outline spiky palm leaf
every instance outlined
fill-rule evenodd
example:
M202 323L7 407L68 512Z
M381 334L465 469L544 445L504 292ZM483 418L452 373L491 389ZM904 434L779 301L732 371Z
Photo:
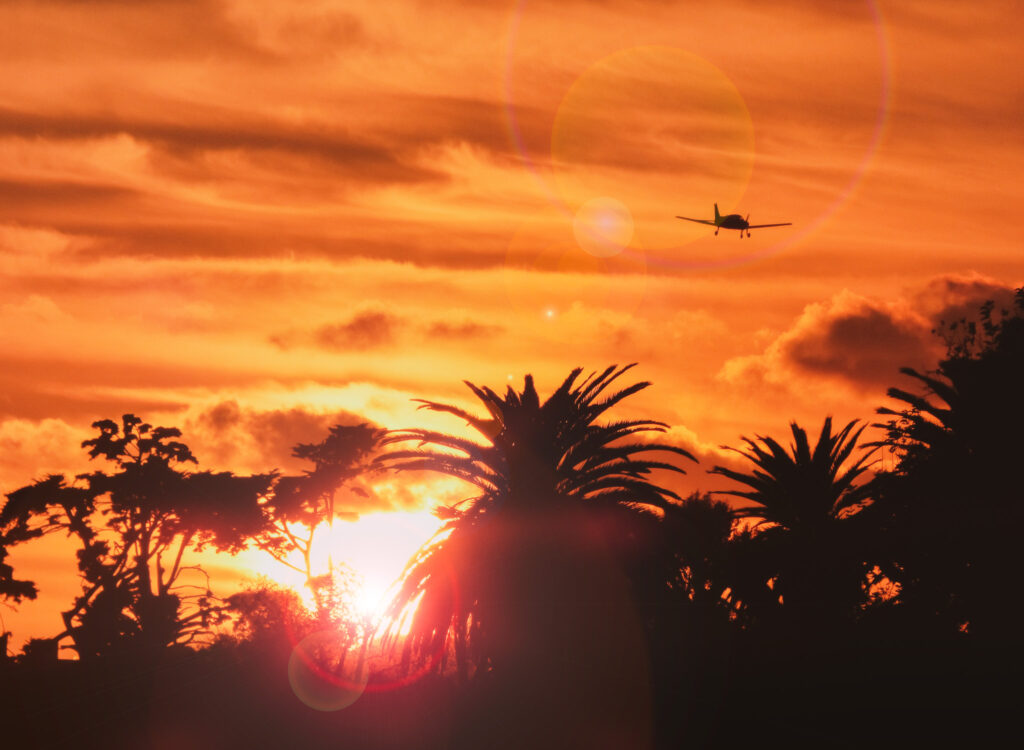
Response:
M660 450L696 461L690 452L672 445L640 442L633 437L643 433L666 431L667 424L650 420L623 420L601 424L594 423L617 403L651 385L644 381L607 394L608 387L635 365L612 366L577 381L583 369L575 368L550 397L541 403L531 375L527 375L521 393L509 387L503 397L489 388L465 383L486 408L490 419L480 419L457 407L423 400L420 408L451 414L465 420L482 438L481 443L425 429L410 429L393 432L383 441L387 444L418 442L415 448L393 451L380 458L389 467L405 470L431 470L462 479L476 486L479 494L443 511L448 518L436 537L408 564L399 590L391 605L392 638L401 627L399 623L417 601L405 649L421 656L445 652L449 639L453 640L460 671L465 675L467 654L480 645L475 635L486 629L488 613L483 601L494 598L493 569L485 561L493 547L494 521L553 512L559 504L581 507L622 506L651 509L663 506L678 495L651 482L650 473L657 469L685 473L675 464L645 458L641 455ZM473 660L480 666L488 656L478 651Z
M863 581L866 574L864 535L859 523L846 520L848 516L857 514L873 490L872 483L855 484L869 468L874 448L851 460L864 426L856 429L856 419L834 434L830 417L825 419L813 450L806 432L795 423L791 424L793 441L788 450L771 437L743 438L747 450L729 448L752 462L755 468L749 474L716 465L710 472L726 476L750 489L720 492L752 501L755 505L735 509L735 516L753 519L768 527L746 535L739 549L746 558L741 567L748 568L739 597L756 609L749 614L771 620L781 615L785 632L811 638L855 614L863 600ZM781 610L776 605L784 600Z
M858 420L851 421L838 432L833 434L831 416L825 419L814 450L810 448L807 432L794 422L791 426L793 441L788 451L777 441L770 437L742 438L748 450L725 447L751 461L756 469L746 473L719 466L712 468L709 473L719 474L747 486L749 490L726 490L719 493L748 499L757 505L736 509L738 515L775 523L789 529L798 529L816 526L838 518L861 504L870 491L866 484L855 486L855 482L870 466L869 460L876 448L867 451L851 464L844 467L856 448L864 425L854 431Z

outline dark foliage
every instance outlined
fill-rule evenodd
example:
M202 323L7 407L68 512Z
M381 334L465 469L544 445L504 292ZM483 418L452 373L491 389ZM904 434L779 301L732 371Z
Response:
M237 552L265 528L269 520L261 502L273 481L273 474L241 477L228 473L186 472L183 465L197 462L175 428L152 427L129 413L119 425L109 419L93 423L100 435L83 443L91 458L101 458L112 464L112 470L80 475L71 481L54 474L9 494L0 515L0 527L26 538L59 531L77 539L76 557L83 590L63 616L65 630L56 640L69 636L79 658L86 659L124 650L155 649L201 639L218 616L218 607L201 569L184 564L186 551L209 545L220 551Z
M878 412L891 418L882 426L888 435L883 442L896 456L896 470L883 477L881 501L877 511L884 521L885 573L900 585L899 610L908 627L954 631L965 630L978 635L1004 636L1018 631L1017 619L1010 614L1020 578L1019 532L1024 526L1024 507L1019 466L1022 443L1020 432L1024 412L1024 288L1016 292L1016 308L995 316L990 302L981 309L980 325L964 321L948 324L945 333L950 349L933 373L921 373L908 368L901 371L921 384L921 393L891 387L887 394L906 405L903 409L881 408Z
M15 578L13 567L5 562L8 555L8 548L22 542L28 541L41 535L41 530L29 528L26 522L13 521L6 530L0 526L0 600L7 600L17 603L25 599L35 599L38 592L34 582Z
M0 597L30 599L36 589L3 563L6 548L57 529L78 538L83 594L65 617L79 655L99 657L74 664L56 661L57 639L35 639L16 661L0 659L0 715L17 747L141 747L145 746L427 748L747 748L756 744L817 748L998 745L1016 728L1013 684L1022 667L1016 600L1021 568L1016 551L1023 513L1017 468L1024 403L1024 290L1018 290L1015 311L982 307L978 320L949 322L941 332L950 348L934 372L903 371L919 388L888 391L904 407L883 409L885 438L857 452L863 428L851 421L836 432L827 418L814 445L795 423L789 448L771 437L742 438L749 471L711 469L737 483L738 509L699 493L682 500L652 480L657 470L682 471L676 464L647 458L655 450L692 458L684 449L637 439L666 425L648 420L599 422L609 409L648 384L608 391L627 368L612 367L578 382L578 369L543 403L529 375L521 392L468 386L488 411L483 419L454 406L424 401L423 408L457 415L479 434L477 441L422 429L382 434L370 427L335 428L324 442L295 449L315 466L301 478L270 475L246 478L184 471L193 458L175 430L154 429L135 419L95 423L101 434L84 445L115 468L68 481L55 475L12 493L0 514ZM296 643L325 629L339 635L340 650L314 656L339 674L354 656L362 670L367 631L347 606L345 580L314 576L307 557L313 530L338 515L335 492L356 489L368 470L387 467L442 472L475 485L474 496L441 511L445 526L409 563L387 636L406 660L406 681L374 674L362 698L342 712L315 712L296 701L284 673ZM236 594L222 607L189 599L176 584L182 551L207 545L232 552L253 538L274 554L303 549L319 611L309 612L295 592L267 584ZM235 633L199 650L164 648L191 641L207 617L230 613ZM894 469L880 472L872 460L883 446L895 455ZM407 446L370 462L380 442ZM146 642L155 647L140 652L123 646Z
M352 426L336 425L331 427L328 436L320 443L295 445L293 456L312 462L313 468L298 476L280 476L265 507L269 522L256 537L255 543L282 564L304 575L313 594L320 617L329 617L332 609L331 597L336 597L334 570L314 571L312 553L316 531L325 524L331 525L337 517L351 518L358 515L337 505L338 495L346 491L360 498L367 497L366 478L375 470L372 460L385 431L365 423ZM301 558L301 564L294 561L294 552Z
M417 601L406 646L406 659L415 651L421 659L435 658L443 668L450 640L460 674L465 680L471 665L483 673L520 660L519 648L509 645L526 639L534 615L563 611L562 603L587 588L580 579L568 582L592 560L591 573L608 565L593 560L586 532L614 531L610 519L664 505L677 496L649 480L652 470L683 471L676 465L642 457L649 452L669 452L693 460L688 451L669 445L636 441L635 435L667 428L665 424L647 420L597 422L611 407L650 385L644 381L606 395L605 390L634 365L608 368L577 382L582 370L576 368L543 403L528 374L522 393L509 387L503 398L489 388L466 384L487 409L488 417L480 418L453 406L423 401L422 408L454 414L476 430L485 442L477 442L433 431L417 429L394 432L385 443L418 442L420 447L388 453L382 458L390 468L438 471L467 481L480 493L442 512L447 520L436 538L410 564L390 613L400 625L406 609ZM552 623L546 628L553 644L560 642L556 632L569 626Z
M793 441L788 451L772 437L743 438L748 450L733 449L755 466L749 474L718 466L711 470L750 488L722 492L754 503L735 509L736 517L756 520L757 524L736 538L736 559L743 562L734 583L734 597L744 605L746 620L759 619L788 633L788 637L804 639L852 619L864 603L866 578L870 568L868 534L861 513L873 490L871 482L856 483L867 470L873 450L864 451L859 458L852 459L864 426L857 429L855 420L833 434L831 417L826 418L813 450L805 431L794 422L791 426Z

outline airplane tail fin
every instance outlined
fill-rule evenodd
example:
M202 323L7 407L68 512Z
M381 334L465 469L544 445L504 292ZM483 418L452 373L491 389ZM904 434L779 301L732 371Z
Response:
M716 223L721 219L717 203L715 203L714 206L714 215L715 221Z

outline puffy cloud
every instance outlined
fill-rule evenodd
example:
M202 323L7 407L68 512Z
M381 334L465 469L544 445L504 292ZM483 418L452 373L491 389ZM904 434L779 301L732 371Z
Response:
M881 384L892 378L900 364L922 366L928 362L932 347L926 343L922 323L914 313L877 305L869 300L842 293L833 299L829 307L806 311L792 331L780 344L781 356L798 369L813 374L836 376L861 385Z
M732 383L766 383L782 387L795 392L820 380L842 383L859 391L880 391L895 383L900 367L926 369L934 365L944 352L943 342L933 334L947 323L961 319L976 320L980 304L993 299L998 310L1012 306L1013 290L1011 286L978 275L962 276L947 275L930 279L923 288L909 293L910 300L881 301L843 290L826 302L809 304L790 327L771 341L762 354L733 357L725 363L718 374L719 379Z
M263 472L273 469L295 472L310 468L308 462L292 457L292 448L299 443L317 443L327 437L329 428L335 424L352 425L371 422L364 417L344 410L314 412L303 408L271 409L262 410L243 406L234 400L224 400L188 417L183 426L183 438L190 446L203 466L241 471Z
M680 467L685 473L659 470L650 477L654 483L674 492L682 499L694 493L712 493L731 488L734 483L719 475L709 473L714 466L721 466L742 471L749 470L750 465L748 461L725 445L717 445L702 438L693 430L681 424L672 425L664 432L643 433L639 436L644 442L664 444L686 450L695 458L696 462L671 453L649 453L647 459L660 461ZM724 496L719 498L731 504L743 504L740 501ZM729 446L742 447L738 435L735 440L729 442Z
M291 456L293 447L300 443L316 443L326 438L330 427L337 424L350 426L365 423L376 426L372 420L348 410L313 411L305 408L261 409L239 404L233 400L225 400L190 415L182 425L183 439L194 451L202 468L225 469L241 472L264 472L273 469L293 474L312 468L309 462ZM475 488L458 480L431 472L383 472L369 474L354 481L360 491L342 493L338 499L339 507L350 515L393 510L417 511L455 502L471 495Z
M1005 310L1012 310L1014 306L1014 287L978 274L969 275L943 275L929 280L923 289L914 296L915 306L925 314L940 331L950 324L964 320L971 321L978 321L980 305L988 301L993 301L994 314L998 316Z
M879 388L892 381L901 366L923 367L935 357L935 346L929 339L930 326L927 321L904 304L886 304L844 290L826 302L808 305L792 326L772 341L762 354L732 358L721 369L719 377L731 383L764 381L775 385L790 386L820 378L843 382L859 390Z
M70 476L88 469L88 457L80 448L80 443L87 435L61 419L49 418L36 421L28 419L5 419L0 422L0 453L3 457L0 467L0 494L6 493L52 473L64 473Z

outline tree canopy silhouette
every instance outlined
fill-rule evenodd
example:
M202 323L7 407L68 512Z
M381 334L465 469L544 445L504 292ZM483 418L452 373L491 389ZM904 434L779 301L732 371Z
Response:
M880 510L885 513L886 573L900 584L900 605L918 627L963 630L990 636L1010 636L1018 623L1006 614L1007 595L1019 585L1018 537L1024 521L1019 472L1020 428L1024 413L1024 288L1016 290L1015 309L996 312L991 301L980 308L978 320L952 321L937 332L946 339L949 350L934 372L922 373L907 367L900 371L922 385L922 394L891 387L887 395L907 405L901 409L882 407L878 412L891 418L880 426L886 430L885 444L898 459L894 471L882 477Z
M4 528L0 521L0 598L17 603L25 599L36 599L38 590L34 582L15 578L13 567L5 562L9 554L8 548L42 535L42 530L29 528L26 522L20 519L12 519L8 524L10 528Z
M662 525L672 557L665 579L669 587L688 602L714 610L720 609L727 613L726 591L729 587L729 556L728 547L734 524L734 514L728 505L707 495L695 493L680 502L667 505Z
M198 584L185 584L182 577L188 570L204 576L199 568L184 564L187 551L210 546L221 551L238 552L270 522L262 502L273 481L272 473L243 477L229 473L189 472L182 467L197 461L174 428L154 427L127 413L119 424L109 419L93 423L100 434L82 443L92 459L101 458L112 464L112 471L82 474L69 481L62 475L52 475L11 493L0 513L0 526L24 529L23 534L38 535L61 531L78 540L77 562L84 589L63 616L65 631L56 637L70 636L75 651L84 659L132 647L155 648L192 641L205 632L216 612L214 599L204 577Z
M313 468L298 476L279 476L266 505L269 522L257 539L257 544L283 565L304 575L313 595L319 614L330 616L332 589L337 583L333 569L315 571L312 553L316 531L325 524L330 525L341 513L351 518L354 513L336 508L336 497L342 489L364 498L369 491L358 481L375 469L372 458L384 434L383 430L366 423L355 425L335 425L330 428L328 436L316 444L297 444L292 451L293 456L312 462ZM293 560L294 552L301 558L301 565Z

